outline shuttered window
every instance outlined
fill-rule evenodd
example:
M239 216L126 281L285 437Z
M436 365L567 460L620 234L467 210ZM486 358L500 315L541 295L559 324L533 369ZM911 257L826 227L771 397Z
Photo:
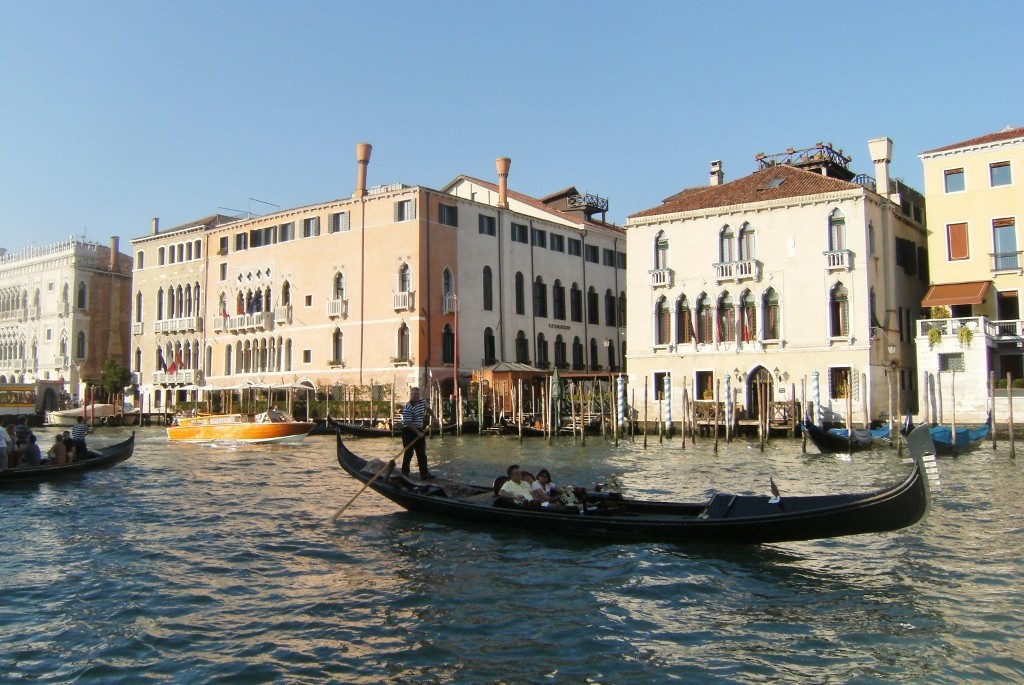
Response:
M956 223L947 225L947 234L948 256L948 260L957 260L968 259L970 255L969 253L967 223Z

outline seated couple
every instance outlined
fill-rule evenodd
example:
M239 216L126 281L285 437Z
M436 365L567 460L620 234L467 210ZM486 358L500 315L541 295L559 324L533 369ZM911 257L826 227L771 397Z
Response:
M552 483L549 471L545 468L539 471L536 478L528 472L523 472L519 466L514 464L507 468L508 479L501 486L497 494L501 497L524 503L537 502L541 504L545 503L558 502L559 489Z

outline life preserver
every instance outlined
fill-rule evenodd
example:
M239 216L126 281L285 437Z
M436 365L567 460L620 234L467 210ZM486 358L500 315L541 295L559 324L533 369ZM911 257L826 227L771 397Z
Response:
M108 421L108 417L101 417L100 421L101 425L106 426Z

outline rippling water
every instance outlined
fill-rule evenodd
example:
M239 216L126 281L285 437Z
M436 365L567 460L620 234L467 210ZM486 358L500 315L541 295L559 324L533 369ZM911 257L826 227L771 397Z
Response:
M926 522L897 533L748 548L606 544L493 532L405 513L368 490L335 524L330 516L359 489L337 466L332 437L311 437L299 448L169 446L160 429L142 429L133 459L108 471L59 482L0 490L4 526L0 535L0 681L136 683L507 682L1024 682L1024 593L1021 589L1024 543L1018 493L1024 456L1012 460L1005 443L940 463L943 487ZM429 442L435 472L486 483L512 462L551 469L556 481L586 485L616 474L630 496L702 499L714 489L764 493L771 475L786 495L874 489L897 480L908 470L889 449L845 458L801 453L798 441L776 440L763 452L744 442L723 443L715 455L709 442L622 442L617 448L594 438L583 448L568 440L548 449L541 441L451 436ZM388 458L399 449L391 440L352 440L357 453ZM92 438L96 444L120 437L111 429Z

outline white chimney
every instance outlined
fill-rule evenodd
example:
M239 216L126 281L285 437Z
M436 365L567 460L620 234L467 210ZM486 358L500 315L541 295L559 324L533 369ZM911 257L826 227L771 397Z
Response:
M868 141L870 155L875 166L876 188L876 192L884 197L889 198L890 192L889 166L892 154L892 140L887 137L873 139Z
M507 196L507 181L511 163L511 159L506 157L496 158L496 165L499 181L499 190L498 207L504 209L509 207Z
M152 234L155 235L159 233L159 218L154 217L152 220Z
M722 163L719 159L711 162L710 177L710 185L715 186L724 184L724 172L722 167Z

